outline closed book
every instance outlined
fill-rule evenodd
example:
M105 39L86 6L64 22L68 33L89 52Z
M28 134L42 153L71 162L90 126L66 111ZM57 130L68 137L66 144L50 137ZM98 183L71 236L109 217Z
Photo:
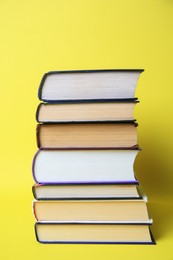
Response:
M69 223L59 222L37 222L35 225L35 230L37 241L48 244L56 243L59 244L155 244L155 242L150 231L149 224L147 223L143 224L137 223L135 224L123 223L75 223L67 222Z
M90 184L61 184L57 185L41 184L35 184L32 188L33 194L35 199L40 200L60 200L69 199L67 200L74 199L128 199L138 199L142 198L141 193L138 188L137 185L123 184L108 184L110 185L104 184L100 185Z
M137 144L137 134L136 123L103 123L105 122L99 123L94 122L92 123L68 123L46 124L41 124L37 126L37 140L38 148L47 149L56 149L67 148L65 149L74 148L99 148L97 149L106 148L136 148Z
M80 183L87 184L115 184L120 183L137 184L138 182L135 177L133 167L134 161L137 154L140 150L111 150L106 150L38 150L33 160L33 177L37 183L46 184L76 184Z
M134 99L137 82L140 75L143 71L142 69L137 69L131 70L126 69L122 70L116 69L109 70L93 70L59 71L54 71L46 73L43 77L40 84L38 95L39 99L48 102L53 102L73 100L101 100L124 99Z
M134 108L138 101L120 102L111 101L103 102L84 102L80 102L52 103L54 104L48 103L40 103L37 109L36 116L36 120L40 123L46 123L69 122L89 122L98 121L96 122L103 121L135 121L133 114Z
M146 202L144 199L136 200L137 199L129 200L123 200L119 199L115 200L103 200L98 200L56 200L45 201L47 200L34 201L33 204L35 218L40 221L101 221L122 221L127 222L131 221L144 222L149 220L146 204Z

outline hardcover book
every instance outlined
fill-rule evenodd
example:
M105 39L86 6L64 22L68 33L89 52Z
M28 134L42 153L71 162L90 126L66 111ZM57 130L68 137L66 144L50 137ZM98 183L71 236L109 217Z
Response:
M138 101L120 102L111 101L103 102L81 102L77 101L79 102L53 103L54 104L48 103L40 103L37 109L36 118L37 122L42 123L47 123L70 122L91 122L98 121L96 122L105 121L133 121L135 120L133 114L134 108Z
M53 200L45 201L47 200L34 201L33 206L35 218L40 221L108 221L135 222L146 222L150 221L149 218L146 205L146 201L144 199L136 200L124 200L119 199L115 200Z
M69 199L67 200L74 199L128 199L140 199L142 198L141 193L137 185L123 184L115 184L111 185L103 184L102 185L88 184L71 184L67 185L63 184L59 185L39 184L35 184L32 189L34 198L37 200L58 200Z
M56 222L37 222L35 225L35 231L38 242L45 243L70 244L155 244L155 242L150 231L149 224L136 224L104 223L74 223L68 222L70 223Z
M67 183L76 184L81 183L85 184L89 183L96 184L117 184L115 183L137 184L138 183L134 175L133 165L136 156L139 150L39 150L36 154L33 161L33 177L37 183L46 184L50 183L55 184L69 184Z
M92 100L127 99L134 99L134 95L138 79L140 75L143 71L142 69L130 70L115 70L90 70L68 71L54 71L46 73L43 77L40 84L38 95L39 99L48 102L53 102L73 100Z
M41 124L37 126L37 140L38 148L46 149L71 148L116 148L136 148L137 144L137 132L136 128L137 124L135 123L97 123L70 123L48 124Z

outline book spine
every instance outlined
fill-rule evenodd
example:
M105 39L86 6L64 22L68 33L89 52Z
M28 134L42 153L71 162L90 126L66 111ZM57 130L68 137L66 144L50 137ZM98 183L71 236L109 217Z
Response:
M35 182L35 183L39 183L36 178L35 174L35 170L34 170L36 158L40 151L41 150L37 150L37 151L34 156L32 162L32 175Z
M36 139L37 147L40 148L41 147L40 140L40 130L41 124L37 124L36 129Z
M38 96L39 100L42 100L42 89L47 76L49 73L45 73L42 78L38 89Z
M36 112L35 118L38 123L41 123L43 122L40 122L39 117L40 109L42 105L43 105L45 104L41 102L38 106Z
M38 237L37 228L37 223L38 225L37 221L34 225L35 236L37 241L37 242L41 242Z
M33 196L36 200L40 200L39 199L37 196L36 189L36 185L33 185L32 188L32 192Z
M38 222L38 219L36 213L35 203L33 202L32 204L33 214L37 222Z

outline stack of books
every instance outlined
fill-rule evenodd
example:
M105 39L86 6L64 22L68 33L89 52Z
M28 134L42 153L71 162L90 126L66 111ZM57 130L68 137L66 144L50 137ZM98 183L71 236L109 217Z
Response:
M36 115L38 124L37 129L37 144L39 149L33 160L33 176L36 183L33 187L33 192L35 199L33 204L34 214L37 221L35 225L36 237L39 242L46 243L96 243L109 244L113 243L128 244L155 244L149 228L152 222L148 215L145 197L139 188L139 183L135 176L133 168L135 158L140 150L137 141L137 123L133 116L133 110L138 101L134 95L138 79L143 70L95 70L73 71L55 71L46 73L42 78L39 89L39 99L43 101L38 107Z

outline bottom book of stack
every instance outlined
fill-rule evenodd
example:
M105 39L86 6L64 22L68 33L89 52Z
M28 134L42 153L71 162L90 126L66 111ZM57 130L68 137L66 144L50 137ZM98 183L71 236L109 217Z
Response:
M149 227L149 223L130 223L110 222L112 223L104 222L100 222L102 223L96 222L54 222L38 221L35 225L36 237L39 242L46 243L57 243L61 244L65 243L70 244L70 243L93 244L149 244L155 244L150 231Z
M128 199L124 198L110 199L76 199L44 200L35 200L33 204L33 209L37 222L35 226L36 237L39 242L46 243L91 243L95 244L99 243L106 244L154 244L155 242L150 231L150 226L152 222L148 215L145 197L144 199L140 196L136 199Z

